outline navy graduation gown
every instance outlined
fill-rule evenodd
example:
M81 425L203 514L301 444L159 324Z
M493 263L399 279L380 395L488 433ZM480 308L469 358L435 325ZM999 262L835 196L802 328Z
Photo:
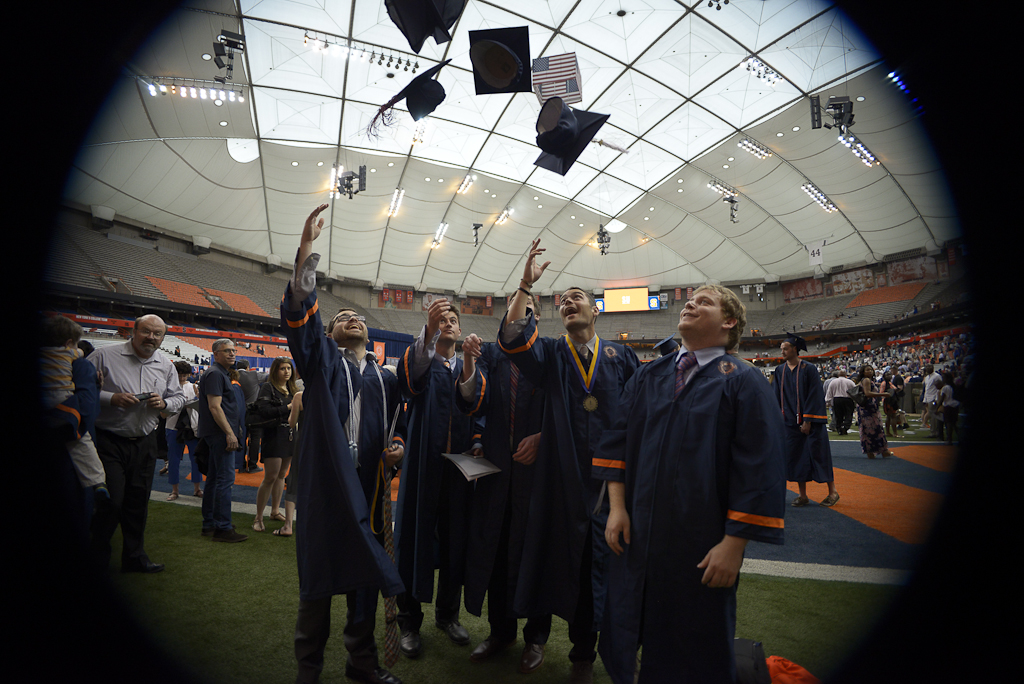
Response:
M508 557L508 597L515 597L519 574L536 461L528 466L512 461L512 455L524 438L541 431L544 406L544 391L521 373L517 383L514 435L509 435L511 393L511 362L496 344L486 344L476 364L477 379L475 396L468 402L458 393L457 404L467 415L482 416L482 442L484 456L502 471L476 480L471 506L465 584L465 606L470 613L480 616L494 566L507 508L511 506ZM519 617L530 617L515 614L509 605L507 614Z
M726 534L769 543L782 544L785 483L783 427L771 389L758 370L726 354L697 369L680 397L674 400L675 354L657 359L640 370L626 386L621 413L603 439L598 457L606 466L594 475L626 483L626 506L631 520L631 542L622 556L612 558L609 574L609 594L599 651L609 673L616 684L632 683L638 643L644 644L640 682L717 682L734 680L735 588L714 590L701 584L703 570L695 567Z
M404 410L399 410L393 439L388 442L388 431L397 407L404 403L397 377L392 372L369 360L362 372L362 388L357 396L360 406L358 469L359 480L372 516L372 530L379 536L383 531L383 502L385 498L390 505L390 483L381 477L380 467L384 450L393 442L401 443L404 448L407 429ZM381 380L386 394L386 404L381 392Z
M830 447L826 428L827 416L824 391L816 365L800 360L796 370L790 370L785 362L776 367L773 373L772 388L785 424L787 480L799 482L815 481L821 483L834 480ZM810 423L810 433L805 435L799 430L802 422Z
M398 362L398 380L403 393L408 400L408 443L402 467L395 523L395 553L399 572L413 598L421 602L430 602L433 597L435 558L435 533L438 523L442 477L448 477L449 557L440 559L450 569L452 582L461 586L465 567L468 509L471 487L454 465L447 462L442 453L461 453L471 449L476 432L473 419L461 413L455 405L462 360L456 359L454 372L435 356L430 367L419 381L412 380L413 346L409 346Z
M365 387L357 368L344 358L334 341L324 334L315 291L302 301L299 311L289 311L293 291L289 282L280 308L282 323L296 367L304 382L303 419L295 477L299 491L295 530L301 601L311 601L364 588L378 587L384 596L393 596L405 591L397 569L371 531L366 496L350 452L343 425L350 411L345 367L348 367L354 393Z
M605 570L610 552L603 534L608 512L607 497L603 497L603 482L591 478L593 458L603 431L621 410L622 389L640 363L630 348L601 339L599 353L601 357L591 389L598 402L597 410L589 412L582 407L586 393L580 382L567 338L541 338L531 311L524 331L508 343L502 343L503 320L498 339L501 350L519 365L522 375L546 391L540 450L535 466L533 490L527 521L519 579L512 607L515 615L557 615L570 622L574 621L580 593L580 575L586 537L590 534L593 550L591 572L593 592L594 631L600 626L605 591Z

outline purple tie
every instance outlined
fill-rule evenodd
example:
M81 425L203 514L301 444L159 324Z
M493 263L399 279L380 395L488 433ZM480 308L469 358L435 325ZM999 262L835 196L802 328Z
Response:
M696 356L691 353L685 353L678 361L676 367L676 381L675 385L674 398L678 398L683 389L686 373L697 364Z

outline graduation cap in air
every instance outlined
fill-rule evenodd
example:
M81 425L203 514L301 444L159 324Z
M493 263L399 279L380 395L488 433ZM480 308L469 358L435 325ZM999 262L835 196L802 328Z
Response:
M560 97L553 97L545 102L538 117L536 128L538 134L536 140L538 146L543 152L533 164L564 176L610 115L569 108Z
M472 64L477 95L501 93L530 92L532 88L529 35L528 27L521 27L469 31L470 49L470 57Z
M446 94L442 85L432 77L452 60L449 59L425 71L416 77L394 97L378 109L367 129L368 134L372 137L377 135L380 124L387 126L391 124L393 116L393 107L404 98L408 110L414 121L419 121L434 111L444 99Z
M807 351L808 349L806 341L802 338L794 334L788 334L784 341L788 342L799 350L803 351Z
M659 352L661 356L666 356L673 353L679 349L679 344L674 339L674 334L673 334L654 345L654 349Z
M385 0L384 4L392 21L407 39L412 50L418 55L426 38L432 36L438 45L452 40L448 30L453 26L465 7L467 0Z

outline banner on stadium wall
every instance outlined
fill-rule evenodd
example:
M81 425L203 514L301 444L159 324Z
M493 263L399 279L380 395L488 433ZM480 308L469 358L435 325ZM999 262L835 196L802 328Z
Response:
M824 290L822 282L815 278L806 278L801 280L784 283L782 287L785 303L804 301L824 297Z
M432 303L436 300L445 297L443 294L431 293L423 293L421 304L422 311L427 311Z
M490 295L486 296L486 308L491 309L492 307L492 297L493 296Z
M675 289L675 301L681 301L682 297L682 288L678 287L676 288Z
M693 295L694 289L693 287L690 287L686 288L686 299L687 301L691 299Z
M554 305L556 308L560 307L560 303L561 295L559 294L555 294L554 297Z
M831 277L834 296L840 296L850 294L858 294L866 290L874 288L875 284L874 274L870 268L861 268L835 274Z
M408 310L412 310L412 299L405 296L405 291L389 288L385 288L379 293L378 300L378 308L387 308Z
M382 341L373 341L373 350L376 357L379 365L384 365L386 360L385 351L385 343Z
M460 314L482 315L491 316L493 312L492 306L489 304L490 297L467 297L460 300Z
M949 247L947 250L947 256L949 266L955 265L956 261L956 255L955 248Z
M887 266L887 271L889 284L894 285L925 280L936 280L939 276L936 261L932 256L919 256L890 263Z

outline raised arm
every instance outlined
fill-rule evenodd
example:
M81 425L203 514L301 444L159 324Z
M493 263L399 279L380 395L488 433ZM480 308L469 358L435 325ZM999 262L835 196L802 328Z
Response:
M313 243L319 236L322 230L325 220L321 217L317 222L317 218L329 205L325 203L320 205L315 209L311 213L307 218L304 226L296 261L297 265L303 264L313 251Z
M546 250L539 247L540 239L538 238L532 242L529 255L524 268L524 274L518 288L514 294L506 319L510 321L518 321L525 317L527 306L527 298L521 290L531 291L532 286L541 278L544 272L551 262L547 261L541 265L536 264L537 258Z

